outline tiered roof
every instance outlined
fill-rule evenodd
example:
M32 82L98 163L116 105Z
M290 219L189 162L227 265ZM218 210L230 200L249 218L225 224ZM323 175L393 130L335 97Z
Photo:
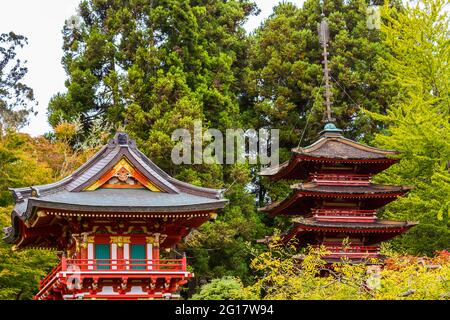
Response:
M377 243L395 236L406 231L418 223L407 221L380 220L376 217L375 210L385 205L408 192L412 188L408 186L397 186L371 183L371 176L387 168L398 161L398 152L370 147L353 141L343 137L342 132L332 124L327 124L319 140L305 148L294 148L292 158L280 166L264 170L261 174L275 181L280 179L293 180L301 179L306 181L302 183L296 183L291 186L292 191L288 197L281 201L271 203L259 209L272 217L279 215L286 215L303 216L299 218L293 218L293 227L284 234L283 241L288 241L296 236L301 244L315 244L317 234L363 234L367 236L367 243ZM329 199L339 199L344 202L357 200L361 200L362 207L337 207L334 202L319 209L317 201L325 202ZM344 163L339 167L334 166Z
M309 215L314 205L314 198L327 198L338 197L344 199L368 199L367 204L367 209L376 209L381 207L396 199L397 197L402 195L409 191L412 187L404 186L396 186L370 183L368 186L337 186L319 185L313 182L301 183L290 186L293 190L289 196L283 200L278 202L274 202L264 207L260 208L260 210L268 213L271 217L282 214L293 215Z

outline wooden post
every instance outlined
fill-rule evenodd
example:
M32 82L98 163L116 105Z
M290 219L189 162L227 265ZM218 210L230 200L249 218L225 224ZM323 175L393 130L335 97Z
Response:
M187 254L183 253L182 262L182 271L186 271L187 265L187 260L186 255Z
M65 254L63 254L61 258L61 271L66 271L67 269L67 259Z

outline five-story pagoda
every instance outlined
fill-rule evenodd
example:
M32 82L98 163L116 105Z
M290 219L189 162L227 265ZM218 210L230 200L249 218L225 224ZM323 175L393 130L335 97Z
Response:
M336 128L331 113L331 109L327 46L329 33L327 23L324 19L319 26L320 40L323 46L325 91L325 126L319 139L310 146L292 149L291 159L281 165L263 170L260 175L268 177L271 181L284 180L302 180L303 183L291 185L292 191L288 197L282 201L270 204L262 208L269 216L286 215L294 216L292 228L283 234L282 241L287 242L296 237L298 247L325 245L328 253L323 257L330 263L340 261L343 257L353 262L363 262L370 258L382 259L380 252L380 243L403 233L416 224L416 222L384 220L377 217L377 210L404 194L411 188L407 187L377 184L372 182L372 177L399 161L398 152L371 147L345 138L340 129ZM343 244L347 238L348 244Z
M6 229L6 241L15 245L17 249L28 248L55 248L60 251L61 261L41 282L35 299L132 299L177 298L179 289L193 274L187 270L186 256L175 259L160 259L160 250L171 248L193 229L215 216L217 210L223 208L227 201L222 198L223 190L210 189L195 186L176 180L163 171L135 147L135 142L124 133L119 133L97 153L71 175L53 184L11 189L16 203L12 213L12 226Z

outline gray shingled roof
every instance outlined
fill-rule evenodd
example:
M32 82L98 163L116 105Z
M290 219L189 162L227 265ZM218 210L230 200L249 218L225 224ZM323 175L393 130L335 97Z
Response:
M93 191L75 192L70 192L65 190L38 198L30 198L28 199L33 205L47 208L86 211L108 211L131 212L181 212L223 208L227 200L223 199L219 200L194 195L181 192L176 194L172 193L155 192L145 189L98 189Z
M388 229L409 228L418 224L417 222L406 221L386 220L377 220L373 222L338 222L318 221L313 218L295 218L291 220L295 223L295 226L316 227L324 228L351 229Z
M399 154L398 151L382 149L370 146L345 138L343 135L334 133L330 134L325 132L316 142L306 147L300 147L292 149L294 153L316 157L344 159L356 159L360 160L377 159L385 159Z
M319 139L310 145L305 147L292 148L292 155L291 159L277 166L266 168L260 172L260 176L271 176L286 170L291 170L292 165L291 163L298 157L302 157L303 161L308 161L309 157L326 161L330 161L332 159L343 162L348 161L365 161L369 162L380 161L389 161L400 152L392 150L387 150L369 146L346 138L339 133L334 132L330 134L325 132ZM298 161L297 166L302 165Z
M371 183L366 186L355 186L319 185L313 182L306 183L301 183L292 185L291 188L295 190L322 193L329 193L352 194L362 194L367 195L374 194L399 193L403 193L409 191L413 187L405 186L401 186Z

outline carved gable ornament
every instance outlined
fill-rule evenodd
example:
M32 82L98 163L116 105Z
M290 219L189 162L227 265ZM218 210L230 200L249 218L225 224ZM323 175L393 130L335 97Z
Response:
M140 189L146 188L157 193L162 191L144 175L139 171L124 157L122 157L113 168L103 175L102 177L83 190L89 191L95 190L101 188L142 188Z

